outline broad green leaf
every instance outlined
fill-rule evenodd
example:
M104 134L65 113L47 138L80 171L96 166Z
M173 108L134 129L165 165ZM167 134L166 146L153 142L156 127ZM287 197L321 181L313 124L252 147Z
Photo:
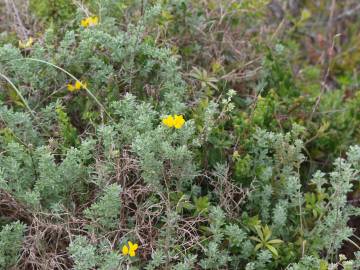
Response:
M267 249L268 248L275 256L278 256L278 252L277 252L276 248L275 248L272 246L268 244L265 245Z
M280 244L284 242L280 239L274 239L269 241L268 240L267 244Z

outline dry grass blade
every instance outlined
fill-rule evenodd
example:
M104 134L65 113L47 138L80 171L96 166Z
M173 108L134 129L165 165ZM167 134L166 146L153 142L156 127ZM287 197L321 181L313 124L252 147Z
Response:
M8 82L15 91L23 103L26 108L33 117L36 118L35 114L33 112L24 98L20 91L8 77L1 73L0 72L0 76Z

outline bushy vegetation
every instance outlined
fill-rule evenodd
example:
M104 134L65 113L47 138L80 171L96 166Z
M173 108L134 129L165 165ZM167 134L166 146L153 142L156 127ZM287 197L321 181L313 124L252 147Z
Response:
M154 269L233 269L256 270L266 269L311 270L342 269L351 270L360 269L359 233L360 167L360 30L360 6L356 0L343 1L195 0L123 0L56 1L52 0L4 1L0 9L0 69L0 269L73 269L77 270Z

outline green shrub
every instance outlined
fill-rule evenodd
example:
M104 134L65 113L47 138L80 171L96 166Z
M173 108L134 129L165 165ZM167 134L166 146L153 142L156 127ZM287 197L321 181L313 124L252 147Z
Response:
M14 43L0 46L0 269L119 269L294 269L358 269L360 262L356 232L350 224L360 214L356 202L359 190L360 166L359 100L356 66L348 57L351 47L332 59L328 48L318 43L319 49L330 54L315 61L317 49L308 54L313 41L302 41L306 32L320 31L316 39L321 41L320 32L330 26L321 26L329 6L323 0L317 9L308 0L295 9L290 5L276 6L276 1L163 1L86 1L82 2L31 0L29 9L43 22L33 44L20 49ZM348 3L336 3L336 23L352 6ZM280 21L269 21L267 9L284 12ZM168 123L175 114L185 118L183 126ZM347 30L349 42L356 48L356 30ZM97 16L94 25L80 25L87 16ZM351 17L347 22L355 29L359 24ZM344 71L347 62L354 69Z
M16 264L19 258L19 257L24 239L25 229L26 231L26 225L23 224L17 221L18 222L13 222L6 225L1 228L0 233L0 269L8 269Z

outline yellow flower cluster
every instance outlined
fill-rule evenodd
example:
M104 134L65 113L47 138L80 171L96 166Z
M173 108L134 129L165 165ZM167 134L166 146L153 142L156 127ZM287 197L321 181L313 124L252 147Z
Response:
M85 89L87 86L88 85L84 82L80 81L76 81L75 84L69 84L67 85L67 89L71 92L79 91L81 89Z
M31 37L25 42L21 42L23 41L19 40L19 48L24 49L30 48L32 45L34 41L35 40Z
M173 128L180 129L185 124L185 120L182 115L173 115L175 116L169 115L171 116L168 116L162 120L163 124L170 128L175 127Z
M81 26L86 27L84 28L94 26L98 24L99 20L97 16L92 16L94 17L88 17L82 20L81 21Z
M130 257L134 257L136 254L135 252L138 248L138 244L134 244L130 241L129 240L128 245L124 245L122 248L122 253L124 256L129 255Z

